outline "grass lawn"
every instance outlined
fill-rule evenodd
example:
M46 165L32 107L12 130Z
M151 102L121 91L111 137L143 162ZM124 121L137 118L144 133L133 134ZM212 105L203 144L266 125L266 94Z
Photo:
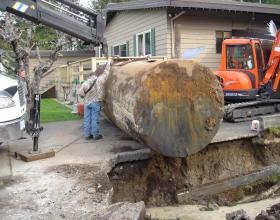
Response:
M70 120L75 120L79 119L79 116L71 113L71 109L70 109L59 103L54 99L42 99L41 102L41 121L42 123L49 122L63 121Z

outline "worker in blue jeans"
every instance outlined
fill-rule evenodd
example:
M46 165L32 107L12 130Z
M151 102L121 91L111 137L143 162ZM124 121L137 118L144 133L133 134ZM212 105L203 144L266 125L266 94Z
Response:
M102 139L103 137L100 131L100 118L101 106L105 96L105 84L108 77L110 73L110 68L112 63L112 59L108 59L106 66L101 66L94 72L92 76L83 83L80 89L79 94L84 100L84 137L87 141L92 138L96 140Z

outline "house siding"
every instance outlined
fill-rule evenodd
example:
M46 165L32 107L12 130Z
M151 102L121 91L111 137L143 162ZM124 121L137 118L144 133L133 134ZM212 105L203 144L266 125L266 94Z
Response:
M156 56L166 56L168 53L168 40L167 15L166 9L155 9L151 10L141 10L125 11L117 13L107 26L105 32L105 36L107 40L108 46L109 55L112 55L111 47L122 44L126 44L127 40L129 43L129 56L134 56L134 43L133 39L134 35L143 32L150 30L155 27L155 37L156 41L155 44L156 52Z
M202 46L206 46L206 48L195 60L205 65L213 70L217 70L220 66L221 54L216 54L216 31L231 31L234 29L246 30L248 28L256 28L265 30L267 22L267 18L260 18L252 22L252 17L248 15L238 15L239 19L236 19L237 15L231 17L230 15L218 16L220 15L204 16L197 16L185 14L177 19L174 23L175 28L175 40L176 38L175 47L175 53L177 57L181 57L183 52L188 49Z
M70 62L74 62L77 61L88 58L83 56L83 57L76 56L74 57L58 57L58 58L54 63L51 69L54 69L61 66L66 65ZM52 73L41 79L40 85L40 89L48 87L49 85L53 85L53 84L55 80L55 75L52 71ZM33 69L38 63L39 62L37 58L35 57L33 57L29 59L30 75L31 80L33 79L34 75ZM43 63L44 62L48 60L48 58L42 58Z
M268 16L257 14L253 15L251 14L227 12L203 11L186 10L185 13L174 21L174 46L175 58L182 58L182 53L188 49L202 46L206 46L206 49L200 54L194 60L203 64L213 70L217 70L219 68L221 59L221 54L216 53L216 31L225 31L253 29L266 30L266 26L270 19L273 19L273 16ZM129 41L129 56L134 56L134 35L155 28L156 48L156 56L165 56L171 58L172 54L171 33L171 18L167 15L173 11L169 9L142 9L140 10L131 10L118 12L109 23L106 28L105 34L109 48L109 55L113 55L111 49L114 46L124 44Z

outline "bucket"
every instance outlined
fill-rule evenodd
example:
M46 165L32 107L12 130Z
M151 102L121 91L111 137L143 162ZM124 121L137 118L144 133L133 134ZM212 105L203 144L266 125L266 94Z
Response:
M81 116L85 115L84 114L84 104L83 103L79 103L78 106L78 114Z
M72 112L73 114L77 114L78 113L77 104L73 104L72 107Z

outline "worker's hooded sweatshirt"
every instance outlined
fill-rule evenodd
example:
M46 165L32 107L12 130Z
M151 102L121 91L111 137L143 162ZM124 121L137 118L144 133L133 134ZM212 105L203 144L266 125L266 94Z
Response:
M102 74L101 73L98 77L95 75L91 76L90 78L83 83L79 91L79 95L82 97L84 97L84 103L87 104L94 102L103 101L104 101L105 93L105 84L110 73L110 68L111 66L110 61L108 61L104 70ZM90 89L93 83L94 84L92 88Z

